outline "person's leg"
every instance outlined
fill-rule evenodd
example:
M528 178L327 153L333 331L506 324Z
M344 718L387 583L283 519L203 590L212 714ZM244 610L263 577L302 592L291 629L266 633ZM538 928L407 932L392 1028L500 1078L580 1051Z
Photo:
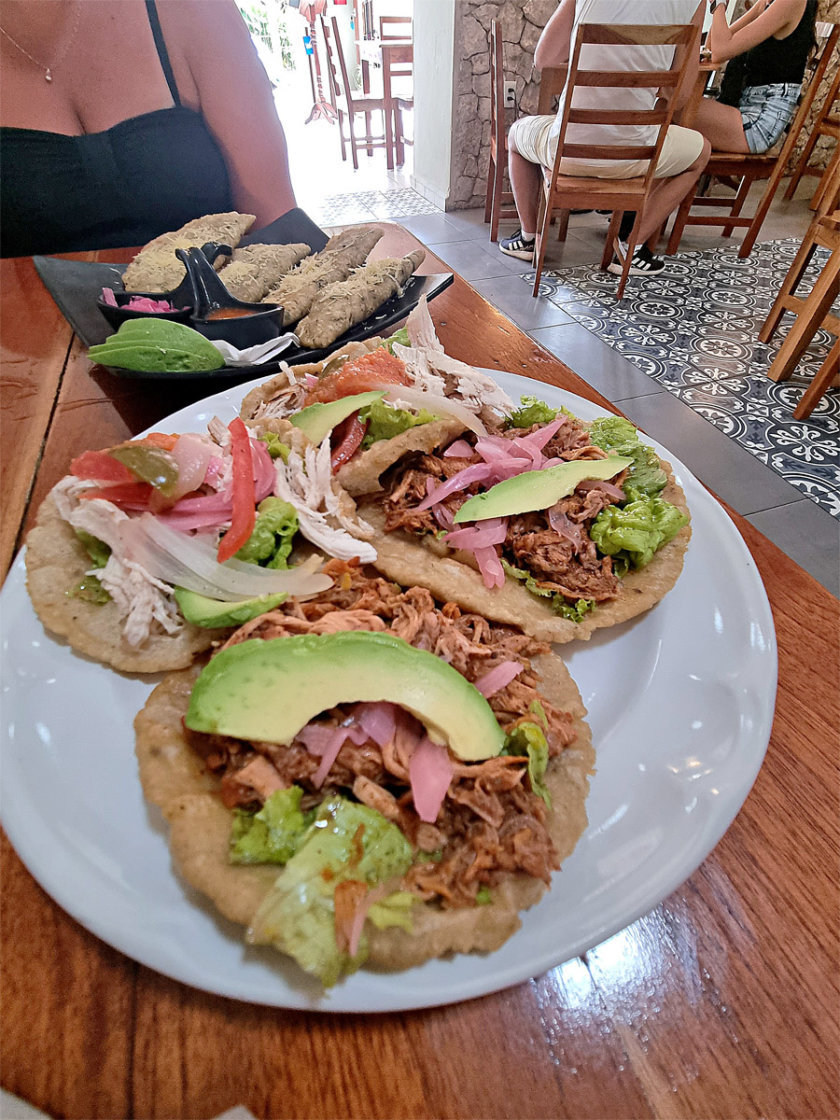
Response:
M658 180L651 193L639 230L638 243L643 244L661 227L672 212L695 186L711 155L711 144L705 137L700 154L685 171L666 179Z
M528 160L516 150L509 148L508 155L508 168L515 204L519 217L521 230L527 239L534 239L537 222L537 199L541 170L540 166Z
M512 125L507 137L508 157L508 170L517 211L520 221L520 229L510 238L502 239L499 243L500 250L507 255L530 261L533 256L538 215L538 198L543 164L546 160L553 161L553 150L550 155L549 133L554 120L551 116L521 117Z
M709 139L713 149L727 152L748 153L750 149L744 131L742 113L737 107L726 105L711 98L702 98L691 126Z

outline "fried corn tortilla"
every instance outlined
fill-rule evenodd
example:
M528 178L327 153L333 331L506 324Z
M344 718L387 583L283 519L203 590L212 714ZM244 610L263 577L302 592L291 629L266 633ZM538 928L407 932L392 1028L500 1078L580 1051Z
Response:
M124 619L114 600L103 603L88 602L67 594L77 586L91 567L91 560L69 524L61 517L52 495L41 504L35 527L27 537L25 558L28 590L35 612L48 630L66 639L75 650L123 672L152 673L190 666L197 654L207 649L221 632L184 624L177 634L156 633L138 649L130 647L123 638Z
M161 809L169 827L169 842L174 864L187 883L206 895L226 918L247 927L281 870L277 866L235 865L228 859L232 815L219 798L219 780L208 772L185 738L182 721L199 667L170 675L156 688L135 721L136 745L140 776L146 798ZM542 880L521 872L505 872L493 890L490 904L443 910L430 901L412 906L412 930L366 928L370 949L365 968L402 970L449 952L491 951L501 946L520 925L519 912L535 904L548 888ZM539 675L539 693L548 702L568 714L576 739L549 762L545 778L552 802L545 824L561 862L572 852L587 823L585 801L595 760L584 709L578 690L559 657L545 653L530 661Z
M171 291L178 286L185 276L185 266L175 255L175 250L201 246L209 241L236 247L255 221L254 215L229 212L200 217L189 222L178 230L161 235L150 242L139 252L128 266L123 276L125 290L155 293ZM222 261L216 261L216 267L222 267Z
M644 568L630 570L621 580L621 591L618 598L599 604L576 622L556 614L549 602L534 595L520 582L507 575L503 587L487 588L469 553L454 552L431 535L422 537L400 530L385 532L386 513L375 497L359 504L360 516L377 531L374 540L378 555L375 565L383 574L399 583L412 583L426 588L439 598L456 602L464 609L480 613L493 620L521 627L527 633L541 640L560 644L577 639L588 640L595 631L623 623L651 609L674 587L681 572L691 532L690 523L684 526L674 538L659 549ZM669 462L660 460L669 480L660 496L688 516L689 512L684 492L676 481Z

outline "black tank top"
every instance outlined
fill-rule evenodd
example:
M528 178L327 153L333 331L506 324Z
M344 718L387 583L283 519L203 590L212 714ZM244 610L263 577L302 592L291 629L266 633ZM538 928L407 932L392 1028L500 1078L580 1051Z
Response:
M807 0L805 10L795 30L783 39L769 38L748 51L744 57L745 85L750 86L783 83L798 84L802 82L809 53L814 42L814 30L818 0Z
M182 106L153 0L145 1L160 60L175 106L128 119L103 132L72 136L37 130L3 127L0 131L1 174L0 179L0 254L4 257L139 245L196 217L233 209L229 178L222 154L200 113Z

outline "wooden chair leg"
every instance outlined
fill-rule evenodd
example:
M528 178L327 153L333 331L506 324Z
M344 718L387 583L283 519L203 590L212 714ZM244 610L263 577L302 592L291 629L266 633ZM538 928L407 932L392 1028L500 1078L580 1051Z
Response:
M337 112L342 161L346 161L346 144L344 132L344 115L343 111L339 109Z
M838 338L809 386L806 390L793 413L794 419L807 419L830 385L832 381L840 372L840 338Z
M535 299L539 294L539 288L543 267L547 240L551 219L551 209L544 194L541 205L542 214L538 216L537 228L534 253L535 277L532 295Z
M840 248L830 257L799 312L795 321L768 371L768 377L777 382L789 378L800 358L822 324L840 290Z
M675 217L670 236L666 249L666 255L671 255L676 253L685 228L691 207L694 200L694 192L690 191L683 200L678 209Z
M629 277L629 271L637 243L639 229L641 216L641 211L637 212L635 220L627 241L627 251L623 265L618 288L616 294L616 299L620 300L623 296L627 281Z
M365 137L366 141L370 141L372 134L372 120L370 111L364 114L365 120ZM367 155L372 158L373 152L371 147L367 147Z
M743 176L729 212L729 217L738 217L747 198L751 186L754 179L747 176ZM736 227L732 224L727 224L724 218L724 223L722 236L729 238Z
M794 293L813 255L816 246L813 237L806 236L789 270L766 319L758 334L758 340L764 343L769 343L778 327L785 309L786 298Z
M348 122L349 140L354 170L358 170L358 149L354 126L354 114L350 111L347 115Z
M775 195L784 172L784 160L780 158L777 162L773 172L767 182L764 192L740 246L738 253L739 258L745 258L750 254Z
M561 211L560 215L557 222L557 226L558 230L557 237L558 242L565 242L567 235L570 213L571 212L567 209Z
M491 223L493 194L495 183L495 161L491 155L488 162L488 169L485 198L484 219L485 224Z
M396 157L396 165L401 167L404 163L404 148L402 122L402 111L397 105L394 110L394 133Z
M495 164L493 185L490 240L494 244L498 239L498 234L503 188L504 168L504 164L501 159L497 158Z
M840 165L840 141L838 141L835 147L834 154L824 170L821 176L810 204L810 208L818 212L822 212L823 208L823 201L830 182L836 171Z
M623 211L614 211L611 216L601 261L600 266L601 271L606 271L614 255L613 243L618 234L621 221L623 217Z

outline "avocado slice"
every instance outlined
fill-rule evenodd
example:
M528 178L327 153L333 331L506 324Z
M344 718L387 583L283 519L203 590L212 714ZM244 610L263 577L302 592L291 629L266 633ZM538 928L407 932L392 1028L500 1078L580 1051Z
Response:
M420 650L391 634L351 631L325 635L299 635L266 640L251 639L218 652L195 682L185 722L194 731L224 734L248 740L290 744L299 730L320 713L342 703L365 701L388 701L404 707L422 721L433 741L447 743L455 755L468 761L492 758L501 752L505 737L488 702L466 678L435 654Z
M457 523L476 521L549 508L562 498L572 494L579 483L589 479L608 480L632 464L633 460L625 457L611 456L605 459L589 460L575 460L542 470L528 471L499 482L488 491L474 496L462 504L453 519Z
M290 417L290 422L301 430L316 445L321 443L328 433L340 423L359 409L385 397L385 391L371 391L341 398L330 403L315 403L304 408Z
M272 609L282 603L288 597L286 592L274 593L235 602L217 600L177 586L174 590L174 596L186 621L201 628L215 628L240 625Z

